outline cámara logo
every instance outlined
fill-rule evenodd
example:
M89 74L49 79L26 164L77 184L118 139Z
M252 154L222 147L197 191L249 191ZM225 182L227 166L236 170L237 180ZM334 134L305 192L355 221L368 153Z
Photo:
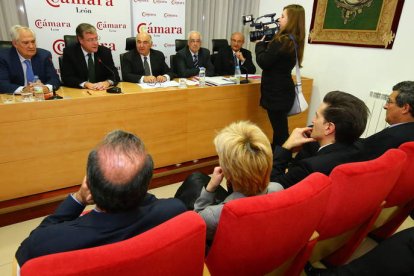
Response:
M166 18L177 17L179 16L176 14L175 14L164 13L164 17Z
M156 4L164 4L169 3L165 0L153 0L153 3Z
M150 34L182 34L183 32L182 27L168 26L152 26L152 22L147 25L147 23L139 23L137 27L137 33L146 32Z
M65 46L64 40L63 39L59 39L53 42L53 46L52 47L54 52L58 55L62 55L63 53L63 49Z
M51 6L55 8L59 8L61 5L62 4L83 5L92 6L103 6L101 5L110 6L114 6L113 4L113 0L46 0L47 3Z
M185 5L185 2L183 1L175 0L171 0L171 4L174 5Z
M97 22L96 28L99 30L110 29L125 29L127 28L126 24L111 23L107 23L106 21L102 22Z
M46 19L39 19L35 20L35 26L40 29L41 29L45 27L49 27L64 28L70 28L71 26L70 22L60 22L46 21Z
M156 17L156 15L157 14L153 13L142 12L142 17Z

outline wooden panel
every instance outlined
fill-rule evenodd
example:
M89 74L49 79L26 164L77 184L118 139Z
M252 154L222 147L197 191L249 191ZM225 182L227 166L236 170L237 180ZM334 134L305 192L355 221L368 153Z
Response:
M119 83L125 94L116 95L95 91L62 87L57 93L66 99L60 100L28 103L0 104L0 175L0 201L7 200L68 187L80 184L85 173L86 159L89 152L103 137L106 133L114 129L123 129L134 133L142 138L154 159L157 168L216 155L212 142L216 131L236 120L249 120L258 124L270 138L273 133L265 111L259 106L260 90L260 82L255 82L245 85L201 88L191 87L184 89L172 88L144 89L133 83ZM307 113L288 118L291 126L302 126L306 124ZM305 96L309 101L312 87L312 79L302 78Z

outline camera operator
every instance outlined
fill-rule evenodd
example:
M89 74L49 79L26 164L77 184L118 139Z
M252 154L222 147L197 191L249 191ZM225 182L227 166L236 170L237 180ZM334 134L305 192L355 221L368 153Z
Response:
M265 35L260 41L256 41L256 45L255 50L257 63L262 70L261 93L260 105L266 110L273 129L273 139L272 144L273 150L276 145L282 145L289 136L288 123L287 115L293 104L295 96L295 86L291 76L291 72L296 63L295 45L289 35L292 34L296 42L297 46L299 64L301 65L304 50L305 28L305 12L303 7L299 5L289 5L283 8L283 12L279 19L280 29L269 42L265 42Z

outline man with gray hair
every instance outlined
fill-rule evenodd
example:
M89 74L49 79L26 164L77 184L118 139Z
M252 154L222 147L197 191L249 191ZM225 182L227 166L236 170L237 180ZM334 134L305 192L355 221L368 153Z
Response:
M77 88L85 88L93 90L105 90L110 86L115 85L120 80L117 68L115 67L112 55L111 50L105 46L99 45L99 37L95 27L87 23L80 23L76 29L76 34L78 43L65 47L63 52L62 69L61 75L64 85L67 86Z
M393 86L392 91L388 98L384 108L386 111L386 116L385 120L390 126L379 132L359 141L356 143L362 147L362 160L368 160L377 158L391 148L398 148L402 143L414 141L414 81L402 81Z
M185 211L185 206L177 199L158 199L147 191L152 178L153 170L153 160L146 150L143 142L137 136L121 130L117 130L108 134L98 146L89 153L86 174L79 190L65 199L53 214L45 218L37 228L31 232L30 236L23 241L16 253L16 258L20 267L30 259L44 255L92 247L117 242L133 237L154 227ZM82 216L85 206L95 203L96 207L90 212Z
M188 45L184 48L177 52L176 58L177 72L178 77L186 78L191 77L198 76L200 67L204 67L206 71L206 76L214 76L214 67L212 63L211 64L210 51L207 49L201 47L202 39L201 34L197 31L191 31L188 35Z
M51 53L45 49L37 48L36 43L36 35L30 28L18 25L16 25L10 28L10 33L12 41L12 47L7 49L0 49L0 93L12 93L19 94L23 91L33 91L34 76L38 76L46 97L51 96L54 89L60 88L60 81L53 64Z

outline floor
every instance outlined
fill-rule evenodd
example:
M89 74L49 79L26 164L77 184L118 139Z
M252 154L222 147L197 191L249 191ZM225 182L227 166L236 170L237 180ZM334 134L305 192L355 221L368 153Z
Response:
M16 250L23 239L27 237L31 231L38 225L43 218L38 218L0 228L0 275L11 275L12 271L12 264ZM157 196L159 198L164 198L173 197L180 183L178 183L150 190L150 192ZM353 258L361 255L371 249L376 243L370 239L366 239L354 255ZM400 230L405 229L410 227L414 227L414 221L409 217L399 229Z

